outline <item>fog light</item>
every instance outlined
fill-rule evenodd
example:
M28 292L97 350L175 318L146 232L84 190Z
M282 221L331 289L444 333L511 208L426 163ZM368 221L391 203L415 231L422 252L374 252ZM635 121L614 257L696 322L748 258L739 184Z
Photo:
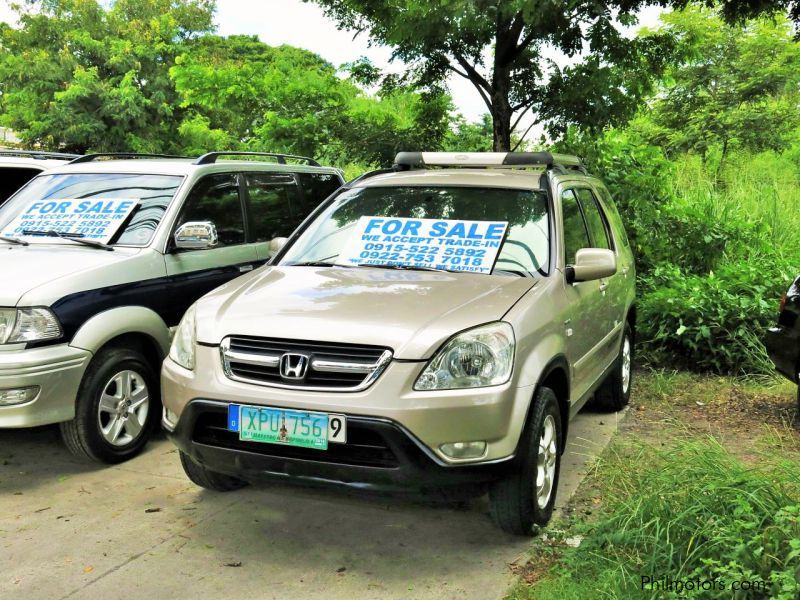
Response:
M29 387L10 389L0 389L0 406L8 406L26 403L34 400L38 395L40 391L40 386L31 386Z
M170 431L174 430L179 418L177 414L165 407L164 406L162 420L164 426L168 428Z
M471 442L462 442L448 443L440 445L441 452L447 456L454 459L472 459L481 457L486 453L487 443L484 441L475 441Z

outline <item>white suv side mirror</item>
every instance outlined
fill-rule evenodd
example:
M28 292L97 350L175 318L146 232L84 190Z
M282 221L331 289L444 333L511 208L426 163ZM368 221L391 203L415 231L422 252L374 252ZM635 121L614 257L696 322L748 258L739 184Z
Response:
M276 255L285 245L289 238L283 237L277 237L272 239L269 243L269 248L270 256Z
M180 225L175 232L174 237L175 244L178 249L191 249L195 250L212 248L217 246L219 241L217 231L215 225L209 221L191 221Z
M617 270L616 257L613 251L607 249L595 248L585 248L577 251L574 265L567 266L566 274L568 283L597 280L614 275Z

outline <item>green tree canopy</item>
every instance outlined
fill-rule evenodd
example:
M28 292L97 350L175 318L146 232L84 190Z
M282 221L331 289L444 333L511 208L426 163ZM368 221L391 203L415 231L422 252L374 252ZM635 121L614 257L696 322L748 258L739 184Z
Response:
M338 163L389 164L399 150L410 148L439 148L448 130L452 106L449 97L434 88L418 91L399 85L383 87L375 94L366 93L361 84L370 85L376 70L364 60L347 66L348 77L342 77L332 65L311 52L288 46L270 47L254 37L234 36L227 38L205 36L192 43L170 71L187 115L180 128L184 143L194 151L224 142L228 147L252 150L277 151L314 156Z
M728 26L709 9L691 8L662 15L663 29L675 38L681 60L668 69L662 91L652 103L646 115L636 123L644 129L651 142L663 147L669 152L694 152L704 157L713 148L720 150L722 161L731 149L740 148L755 152L769 149L782 150L791 144L800 126L800 44L794 39L790 23L784 18L776 17L751 20L741 26Z
M376 42L394 48L394 56L410 64L414 81L424 84L440 81L452 72L471 81L485 103L493 121L494 146L496 150L511 150L513 133L524 115L529 112L554 131L562 131L572 122L595 130L625 120L636 110L640 98L651 91L651 81L663 68L669 38L655 35L628 40L616 25L634 23L637 9L650 2L643 0L591 0L544 2L529 0L453 0L442 2L399 0L389 6L381 0L314 0L344 28L365 32ZM563 69L544 59L552 48L572 57L587 51L586 59Z
M0 123L13 129L26 145L59 148L72 151L110 151L177 152L177 124L181 119L179 100L168 72L170 66L189 40L213 29L214 0L115 0L107 10L98 0L47 0L37 8L30 4L17 6L20 28L0 23Z

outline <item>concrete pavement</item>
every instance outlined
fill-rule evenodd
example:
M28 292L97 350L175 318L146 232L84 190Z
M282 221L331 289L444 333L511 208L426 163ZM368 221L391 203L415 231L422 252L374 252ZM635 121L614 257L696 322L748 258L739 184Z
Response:
M393 497L280 485L251 487L225 495L199 489L185 478L172 445L160 437L133 461L112 468L82 463L66 453L54 428L0 431L0 597L50 598L214 598L231 597L276 598L502 598L514 580L507 566L526 554L528 541L503 534L492 525L485 497L460 509ZM577 488L592 459L604 448L616 429L619 416L584 412L571 424L569 447L563 461L558 504L563 505Z

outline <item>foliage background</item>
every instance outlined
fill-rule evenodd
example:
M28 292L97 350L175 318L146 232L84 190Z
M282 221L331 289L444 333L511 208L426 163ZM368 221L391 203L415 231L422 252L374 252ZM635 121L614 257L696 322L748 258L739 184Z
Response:
M705 3L665 14L659 31L640 31L634 47L667 47L654 80L643 80L636 105L626 105L625 118L607 119L601 129L594 118L612 86L630 85L631 66L625 61L597 63L603 81L585 78L586 93L572 105L556 85L536 102L543 123L550 119L547 106L568 106L572 117L553 130L555 141L523 142L520 149L546 147L577 154L606 181L620 207L636 252L639 281L639 351L651 363L740 375L767 374L773 370L760 339L776 315L778 301L800 264L800 105L800 49L790 22L782 17L745 20L729 26ZM490 116L471 124L459 116L445 88L434 78L413 81L385 76L366 60L337 67L311 52L287 46L271 47L250 36L221 37L213 33L214 0L116 0L107 5L96 0L47 0L20 4L20 27L0 24L0 124L14 130L25 146L81 152L122 151L196 154L213 149L258 150L309 155L344 168L348 176L391 163L396 151L408 149L484 151L493 149L493 124Z

